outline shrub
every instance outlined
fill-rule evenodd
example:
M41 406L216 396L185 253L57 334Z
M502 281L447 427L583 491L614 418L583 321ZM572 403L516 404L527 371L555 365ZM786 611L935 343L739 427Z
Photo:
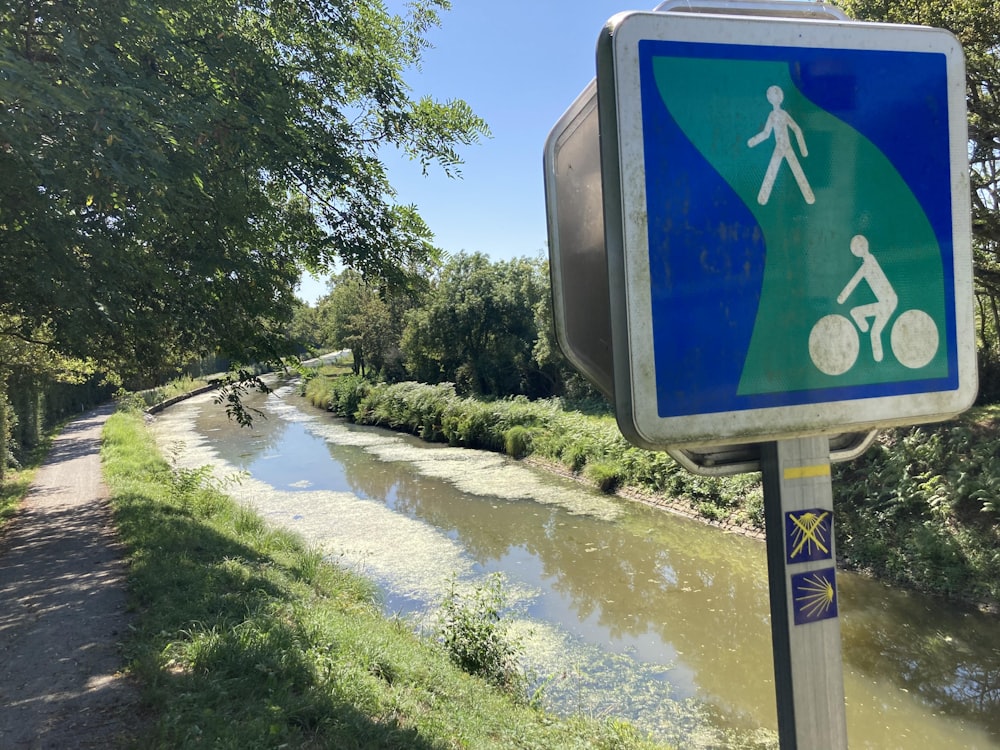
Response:
M573 444L568 446L561 454L561 460L573 473L577 474L584 470L588 457L588 452L585 447L577 444Z
M510 428L503 434L505 453L515 458L522 458L531 452L532 438L531 432L525 427L519 425Z
M0 480L3 479L5 467L19 468L16 459L16 453L19 446L15 437L17 430L18 415L14 410L6 393L0 391Z
M464 671L482 677L495 686L519 697L526 697L528 679L519 665L524 646L508 633L510 622L503 614L506 602L500 574L493 574L484 586L476 587L470 595L459 594L454 579L439 611L438 628L439 637L452 661Z
M373 386L361 376L355 375L347 375L334 378L330 383L330 391L329 402L326 408L333 413L356 422L363 401L369 394Z
M742 506L739 517L741 522L752 527L763 529L765 525L765 516L763 494L763 485L748 493Z
M621 475L618 466L612 463L606 462L600 462L587 465L584 470L584 476L598 487L602 492L610 493L615 491L621 485Z

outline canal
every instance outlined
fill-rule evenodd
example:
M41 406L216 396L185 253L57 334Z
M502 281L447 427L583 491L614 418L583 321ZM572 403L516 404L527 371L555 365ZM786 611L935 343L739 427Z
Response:
M252 405L264 412L251 429L237 427L207 395L194 398L161 412L153 426L162 450L182 467L213 465L219 478L242 477L227 490L271 522L294 530L334 561L378 582L385 612L407 618L417 628L430 628L449 585L472 589L500 573L509 599L514 631L524 641L526 665L537 675L548 706L557 711L625 718L683 748L777 747L764 544L630 501L604 495L581 484L493 453L428 444L408 435L352 425L308 406L288 384L267 397L253 396ZM995 619L842 572L839 583L849 741L852 748L1000 748L1000 623Z

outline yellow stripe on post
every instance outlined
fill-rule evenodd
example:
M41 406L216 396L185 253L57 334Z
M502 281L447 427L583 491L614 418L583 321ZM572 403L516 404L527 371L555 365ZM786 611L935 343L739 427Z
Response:
M824 464L807 466L793 467L785 468L783 474L784 480L813 478L818 477L830 476L831 470L829 462Z

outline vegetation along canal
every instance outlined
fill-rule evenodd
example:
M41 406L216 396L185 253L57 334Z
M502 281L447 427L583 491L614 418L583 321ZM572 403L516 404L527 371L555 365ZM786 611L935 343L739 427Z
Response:
M336 561L378 581L387 611L411 619L416 627L430 628L449 586L482 587L493 573L502 573L516 633L524 639L526 665L537 673L547 702L553 709L623 717L682 747L768 747L776 742L764 544L628 501L611 497L496 454L429 444L407 435L351 425L308 406L288 385L268 397L255 397L253 405L265 412L250 431L235 425L206 395L178 404L158 416L155 429L163 451L184 467L212 464L221 478L247 472L227 490L274 523L294 529ZM1000 748L1000 622L914 594L892 590L874 581L842 573L840 584L849 739L851 748Z

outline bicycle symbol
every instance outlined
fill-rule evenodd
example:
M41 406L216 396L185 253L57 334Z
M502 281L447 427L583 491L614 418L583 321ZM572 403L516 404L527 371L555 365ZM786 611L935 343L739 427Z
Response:
M870 334L873 360L880 363L884 357L882 335L898 304L898 297L874 256L870 252L867 238L857 234L850 242L851 253L862 260L861 266L837 298L838 304L844 304L861 281L866 281L876 298L876 302L852 307L849 318L839 314L831 314L823 317L813 326L809 338L809 354L815 366L823 373L833 376L841 375L854 367L860 352L860 332ZM937 327L930 315L920 309L910 309L900 314L892 325L889 336L890 348L897 361L909 369L923 368L932 360L938 350L939 338Z

